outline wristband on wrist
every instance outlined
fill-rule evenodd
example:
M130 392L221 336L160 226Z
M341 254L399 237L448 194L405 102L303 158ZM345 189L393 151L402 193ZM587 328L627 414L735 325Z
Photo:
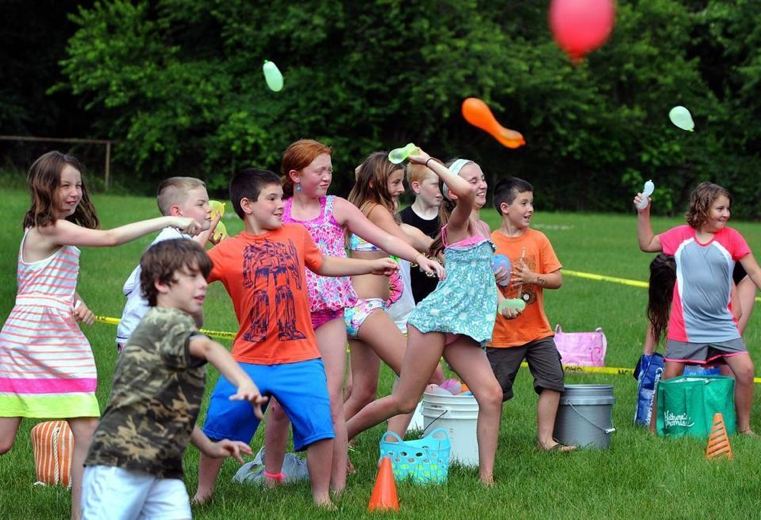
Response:
M434 159L431 157L429 157L425 162L424 164L427 168L428 166L428 162Z

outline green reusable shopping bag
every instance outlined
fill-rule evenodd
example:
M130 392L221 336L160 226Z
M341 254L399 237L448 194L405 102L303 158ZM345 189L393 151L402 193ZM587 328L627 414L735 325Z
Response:
M714 413L718 412L722 413L728 434L734 434L736 430L736 418L734 400L734 379L726 376L683 376L659 382L657 392L657 411L656 430L658 435L679 437L686 436L701 438L707 438L710 432Z

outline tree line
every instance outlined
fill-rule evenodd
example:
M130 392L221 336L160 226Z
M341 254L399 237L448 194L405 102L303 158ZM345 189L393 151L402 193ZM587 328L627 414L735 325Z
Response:
M540 210L626 211L645 180L652 179L657 186L655 212L674 214L683 211L689 191L698 181L711 180L727 187L734 195L733 215L748 218L761 217L761 122L761 13L755 0L618 0L615 30L607 44L576 66L554 44L547 22L548 1L403 0L322 0L255 2L248 0L105 0L72 4L48 1L11 3L32 29L16 26L16 39L34 40L42 59L32 60L22 52L5 54L16 81L0 87L0 124L5 132L74 129L90 136L115 140L115 170L148 182L176 173L203 177L213 189L223 189L231 172L249 163L277 170L283 149L295 139L311 136L334 147L334 191L345 195L352 183L354 166L371 152L415 142L442 159L463 155L481 163L491 182L505 175L521 176L535 185ZM512 151L466 123L460 115L460 102L471 95L485 100L503 125L522 132L528 145ZM677 104L690 108L697 127L694 133L683 132L668 121L668 111ZM281 92L268 90L261 71L265 58L278 64L286 80ZM43 37L48 26L53 37L46 47L31 36ZM35 89L20 90L22 78L34 78Z

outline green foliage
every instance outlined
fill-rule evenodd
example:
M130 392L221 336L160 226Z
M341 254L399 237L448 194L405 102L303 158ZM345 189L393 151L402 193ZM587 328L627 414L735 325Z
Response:
M276 170L282 150L295 139L313 136L334 146L336 171L348 172L372 150L389 149L413 140L444 159L461 154L480 161L492 179L509 174L526 177L540 188L547 208L621 211L629 209L632 196L648 178L656 181L660 211L681 213L688 192L699 180L712 179L734 190L737 214L758 217L761 103L757 95L761 72L759 14L752 0L631 0L618 2L616 29L607 45L573 67L552 40L546 21L546 2L519 2L375 0L361 3L338 0L284 2L161 0L157 2L109 0L81 9L72 19L80 28L70 40L62 66L72 92L86 100L102 133L121 141L115 152L122 168L151 178L179 172L206 177L212 187L224 187L231 171L250 162ZM466 96L477 96L488 102L501 122L524 133L528 144L520 150L508 150L461 120L458 106ZM668 110L679 103L691 109L698 128L694 134L683 133L668 122ZM266 89L260 69L265 58L276 62L285 75L285 89L277 94ZM345 173L334 180L339 192L347 192L353 176Z

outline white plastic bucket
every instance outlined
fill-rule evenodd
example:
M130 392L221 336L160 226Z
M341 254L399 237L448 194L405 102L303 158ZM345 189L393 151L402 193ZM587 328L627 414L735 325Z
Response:
M605 449L610 447L611 434L615 432L612 422L612 407L615 401L612 385L597 384L567 384L564 391L561 395L554 428L554 436L561 444L592 448Z
M424 418L422 414L422 399L416 407L410 422L407 428L407 433L414 431L424 431L425 425Z
M426 432L433 428L442 428L447 431L451 445L450 456L450 462L455 462L465 466L478 467L479 463L476 429L479 408L476 399L471 395L454 395L448 396L426 393L422 397L422 413Z

